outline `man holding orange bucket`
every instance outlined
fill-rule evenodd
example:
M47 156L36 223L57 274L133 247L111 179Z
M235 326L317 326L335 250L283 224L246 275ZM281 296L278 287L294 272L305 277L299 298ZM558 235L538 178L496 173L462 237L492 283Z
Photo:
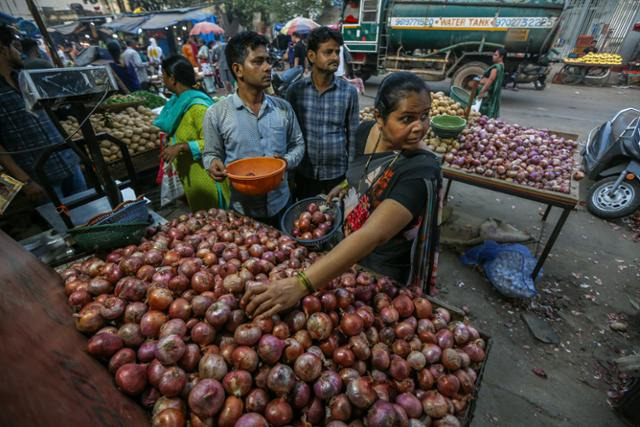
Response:
M253 32L245 31L229 40L225 49L225 56L238 85L237 92L217 102L206 113L203 125L205 140L203 159L204 166L215 180L222 181L227 176L226 165L237 160L250 157L277 157L286 161L286 171L296 169L304 154L304 142L301 130L291 105L283 99L267 95L264 91L271 85L271 69L270 58L266 48L268 42L265 37ZM231 208L241 213L276 227L280 217L290 202L291 196L286 175L277 188L259 196L244 194L232 188L231 195Z

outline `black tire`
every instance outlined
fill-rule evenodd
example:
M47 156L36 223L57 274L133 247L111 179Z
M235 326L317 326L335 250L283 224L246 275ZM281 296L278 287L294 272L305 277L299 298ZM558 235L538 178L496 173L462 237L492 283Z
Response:
M535 82L534 80L534 85L535 89L540 91L545 89L546 87L546 82L537 80Z
M629 215L636 211L640 205L640 184L636 178L633 181L623 180L617 190L614 199L607 194L609 189L619 176L609 176L597 182L589 189L587 199L587 208L592 214L601 218L612 219L624 217Z
M457 70L453 76L452 81L452 85L458 86L468 91L472 91L471 90L470 84L474 77L478 76L482 76L485 70L489 66L483 62L470 62L463 65Z
M354 74L364 82L366 82L373 74L373 70L372 70L368 68L362 68L360 69L355 71Z

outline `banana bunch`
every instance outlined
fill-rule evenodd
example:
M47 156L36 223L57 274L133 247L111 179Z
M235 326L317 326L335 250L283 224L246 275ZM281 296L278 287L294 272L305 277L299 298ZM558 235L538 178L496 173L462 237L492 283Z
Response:
M565 63L571 63L598 64L622 64L622 56L617 54L609 53L597 53L589 52L589 53L579 58L565 58Z

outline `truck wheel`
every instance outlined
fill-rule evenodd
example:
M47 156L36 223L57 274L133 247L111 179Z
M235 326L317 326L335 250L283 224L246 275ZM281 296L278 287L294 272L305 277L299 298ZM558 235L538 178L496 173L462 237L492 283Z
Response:
M359 78L364 82L365 82L372 76L373 72L372 70L367 68L365 68L355 71L355 75Z
M452 80L453 85L461 87L467 91L471 91L471 83L474 78L478 76L482 76L483 72L489 66L482 62L470 62L461 66L455 73Z
M640 205L640 183L636 180L631 181L625 180L622 181L613 195L608 194L618 176L610 176L599 181L592 186L589 190L587 200L587 207L589 211L596 216L607 219L611 219L620 218L632 214Z

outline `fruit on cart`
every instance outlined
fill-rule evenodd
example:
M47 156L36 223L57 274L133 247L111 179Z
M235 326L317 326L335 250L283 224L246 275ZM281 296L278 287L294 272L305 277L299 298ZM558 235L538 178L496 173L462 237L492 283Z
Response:
M564 61L566 63L574 63L591 64L596 65L600 64L607 65L617 65L622 64L623 59L621 55L612 53L600 53L590 52L585 55L581 57L575 58L565 58Z
M133 156L159 147L159 129L151 124L156 116L151 110L143 106L129 107L120 113L95 113L90 117L90 121L96 133L106 132L119 139L128 146L129 154ZM120 149L112 142L105 140L100 142L100 149L106 162L113 162L123 158ZM75 132L78 126L78 121L73 117L60 122L67 135ZM74 134L73 139L81 139L81 132Z
M353 268L331 282L326 289L307 296L298 307L270 318L249 319L243 312L243 291L271 280L295 276L297 270L308 267L318 256L278 231L230 211L212 209L182 216L156 228L150 228L143 242L112 251L104 260L92 257L61 272L67 294L87 289L92 279L115 281L115 294L128 305L124 310L114 310L110 302L109 319L102 318L102 308L111 297L109 288L80 307L72 306L80 314L98 317L98 328L83 328L79 331L93 336L88 344L90 353L108 366L118 388L152 409L153 423L171 426L188 419L195 425L288 425L293 420L307 419L313 425L333 425L366 419L369 426L385 425L391 420L398 425L420 424L430 417L436 424L453 425L464 417L477 387L488 344L473 326L407 289L399 289L393 281ZM192 279L199 274L211 279L208 287L202 287ZM171 290L172 303L156 294L157 290ZM171 286L176 277L185 277L186 286ZM119 277L112 277L115 264L121 267ZM238 286L224 286L230 276ZM203 261L215 256L213 264ZM136 290L140 287L145 290L140 296ZM146 339L139 333L144 328ZM130 339L137 334L143 339Z
M463 130L458 139L459 147L451 150L443 156L443 162L450 167L487 177L502 179L538 189L566 193L570 192L572 175L579 167L573 159L578 146L577 142L553 134L548 131L522 127L516 124L508 124L501 120L492 119L482 116L474 126ZM577 179L581 174L575 174Z
M134 94L125 95L119 94L115 94L111 96L104 102L104 104L109 105L125 103L137 102L141 102L143 100L142 99Z

